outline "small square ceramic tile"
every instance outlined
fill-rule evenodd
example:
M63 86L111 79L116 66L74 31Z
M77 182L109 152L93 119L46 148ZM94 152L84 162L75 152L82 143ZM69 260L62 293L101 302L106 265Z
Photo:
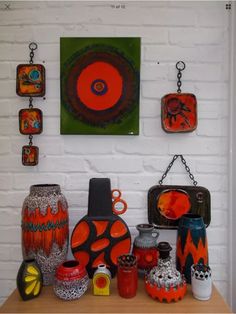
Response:
M42 111L39 109L33 108L29 108L31 109L21 109L19 112L19 129L20 133L25 135L36 134L40 134L42 131L42 125L43 127L42 118Z
M37 146L36 146L27 145L22 147L22 164L26 166L34 166L38 164L38 160L39 150Z
M28 97L41 97L45 95L45 69L43 65L39 64L19 64L17 67L16 88L16 92L19 96Z
M197 126L197 101L195 95L188 93L172 93L166 95L162 98L161 109L161 114L162 126L163 130L169 133L191 132L195 130Z

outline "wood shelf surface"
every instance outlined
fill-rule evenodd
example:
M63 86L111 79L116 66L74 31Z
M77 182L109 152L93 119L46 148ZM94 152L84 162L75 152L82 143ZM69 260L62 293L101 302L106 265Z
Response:
M215 287L213 285L213 291L211 299L207 301L199 301L193 298L191 291L191 286L188 285L187 294L182 301L170 303L161 303L148 296L145 290L143 281L140 278L136 297L129 299L120 298L116 286L116 279L113 279L111 285L111 296L93 296L91 286L85 294L80 299L72 301L64 301L59 299L54 295L52 287L43 287L41 295L33 300L26 301L22 301L17 290L14 291L0 308L0 313L232 313L229 307L225 302Z

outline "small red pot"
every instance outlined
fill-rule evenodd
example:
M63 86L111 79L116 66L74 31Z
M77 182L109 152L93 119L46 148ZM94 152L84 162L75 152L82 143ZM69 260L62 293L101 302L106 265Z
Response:
M63 263L57 268L56 273L54 285L54 291L56 296L64 300L72 300L80 298L84 294L88 287L89 281L88 275L86 270L84 266L75 260L71 260Z

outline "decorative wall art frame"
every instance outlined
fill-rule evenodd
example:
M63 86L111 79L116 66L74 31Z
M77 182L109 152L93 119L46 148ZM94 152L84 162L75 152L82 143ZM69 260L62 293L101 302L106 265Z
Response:
M197 182L186 163L186 161L182 155L174 155L174 156L158 185L151 187L148 192L148 221L161 229L178 229L179 219L185 214L190 213L200 215L202 216L206 227L210 224L211 216L211 199L209 190L204 187L197 186ZM183 164L193 183L193 186L169 185L162 185L164 179L167 175L175 161L179 156Z
M33 42L29 43L30 55L30 59L29 64L20 64L17 66L16 81L16 92L19 96L24 97L29 97L29 108L21 109L19 112L19 130L21 134L25 135L29 135L29 145L24 145L22 148L22 164L25 166L34 166L38 164L38 160L39 150L37 146L33 146L33 135L42 133L43 129L43 115L41 110L33 107L33 97L43 97L45 94L45 69L42 64L33 64L34 52L37 48L37 44Z
M170 133L176 133L191 132L195 130L197 126L197 101L195 95L190 93L181 93L181 89L182 81L181 83L182 72L186 67L184 61L180 61L176 63L176 67L178 71L177 78L178 79L177 84L178 90L177 88L177 93L171 93L164 96L161 101L161 115L162 127L165 132Z
M112 135L139 135L139 96L140 74L140 38L71 38L60 38L61 85L61 134L89 134Z

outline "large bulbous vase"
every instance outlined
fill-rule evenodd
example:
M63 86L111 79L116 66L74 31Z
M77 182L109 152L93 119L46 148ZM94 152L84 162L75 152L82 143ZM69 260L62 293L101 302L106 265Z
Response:
M30 186L30 194L25 198L22 209L22 250L24 259L35 259L39 266L42 272L44 285L49 285L53 284L56 268L65 261L67 257L69 238L69 226L68 207L67 202L64 196L61 192L60 186L56 184L40 184Z

